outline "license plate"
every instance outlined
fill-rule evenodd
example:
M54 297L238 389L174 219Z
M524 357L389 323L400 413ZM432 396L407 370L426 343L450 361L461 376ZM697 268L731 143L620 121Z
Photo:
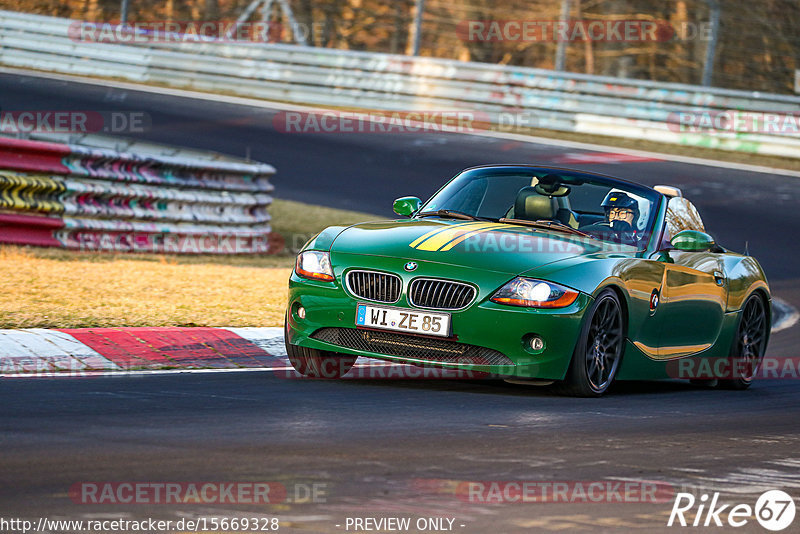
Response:
M445 337L450 336L450 314L420 311L363 304L359 303L357 307L356 325L373 328Z

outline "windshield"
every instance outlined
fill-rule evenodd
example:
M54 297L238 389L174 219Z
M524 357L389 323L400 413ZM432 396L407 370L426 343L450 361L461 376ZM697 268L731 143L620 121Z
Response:
M660 194L648 188L609 178L555 169L531 167L496 167L467 170L455 177L430 199L418 212L417 217L433 215L446 216L448 211L477 218L523 225L549 227L555 230L578 231L602 241L631 246L640 249L645 249L652 232Z

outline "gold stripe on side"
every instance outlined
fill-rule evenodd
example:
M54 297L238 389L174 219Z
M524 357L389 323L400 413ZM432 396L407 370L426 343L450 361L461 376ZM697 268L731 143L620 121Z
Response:
M710 343L696 345L692 345L672 347L650 347L638 341L632 343L649 358L660 361L676 359L692 355L706 350L713 345Z

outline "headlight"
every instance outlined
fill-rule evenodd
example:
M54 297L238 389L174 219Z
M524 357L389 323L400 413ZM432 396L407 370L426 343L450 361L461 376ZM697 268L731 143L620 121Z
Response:
M329 253L317 251L306 251L299 254L296 260L295 271L299 276L310 279L325 281L334 281L334 274L331 266Z
M559 308L569 306L577 299L578 292L560 285L540 280L518 277L505 285L494 294L490 300L497 303L516 306L543 308Z

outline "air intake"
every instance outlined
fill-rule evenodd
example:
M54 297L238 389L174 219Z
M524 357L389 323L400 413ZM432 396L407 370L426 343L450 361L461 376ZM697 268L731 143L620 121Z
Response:
M360 298L380 302L393 303L398 301L400 296L402 283L399 276L391 274L377 272L357 270L348 272L346 280L349 291L354 295Z
M435 279L419 278L412 281L408 293L409 302L416 307L437 309L456 310L466 308L475 297L476 292L473 286L464 283Z
M339 346L363 351L435 363L465 364L474 365L515 365L507 356L493 349L446 340L436 339L397 333L348 328L329 327L318 330L312 334L311 338Z

